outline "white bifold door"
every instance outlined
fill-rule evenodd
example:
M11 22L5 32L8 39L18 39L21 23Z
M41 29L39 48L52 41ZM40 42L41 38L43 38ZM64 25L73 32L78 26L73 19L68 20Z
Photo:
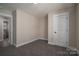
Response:
M56 45L64 47L67 47L69 44L69 14L67 13L63 13L59 14L53 15L53 44Z

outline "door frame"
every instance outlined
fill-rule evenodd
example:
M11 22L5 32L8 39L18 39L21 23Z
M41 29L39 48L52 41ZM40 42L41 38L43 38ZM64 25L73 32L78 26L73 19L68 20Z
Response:
M2 39L0 41L3 41L3 19L2 22ZM0 17L2 18L1 15Z
M64 12L62 13L54 14L53 17L59 15L66 14L68 15L67 18L68 16L67 25L68 23L67 28L68 29L67 32L68 32L67 35L67 43L66 41L67 45L66 47L69 47L69 12ZM55 18L53 18L53 19L54 19Z
M11 39L9 39L11 46L13 43L13 19L12 15L9 15L4 13L0 13L0 17L1 16L9 17L11 20ZM2 35L3 33L3 27L2 29ZM3 23L2 22L2 24L3 24ZM2 36L3 38L3 35ZM3 40L3 39L2 38L2 40Z

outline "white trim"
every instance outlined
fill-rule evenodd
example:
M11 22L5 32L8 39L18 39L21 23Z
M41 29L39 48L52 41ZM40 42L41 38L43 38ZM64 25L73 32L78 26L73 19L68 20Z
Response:
M69 48L69 49L77 52L79 56L79 50L77 48L71 47L67 47L65 48ZM48 42L48 44L52 45L56 45L52 43L53 42Z
M44 38L39 38L39 39L44 40L49 40Z
M11 41L10 43L12 46L13 42L13 17L11 17L11 38L10 42Z
M75 51L78 51L77 48L71 47L66 47L68 48ZM52 45L56 45L52 43L53 42L48 42L48 44Z
M48 44L53 45L57 45L53 43L51 43L53 42L48 42Z
M19 44L16 45L16 47L19 47L32 42L37 40L39 39L33 39L33 40L26 42Z
M72 50L77 51L77 48L71 47L66 47ZM51 42L48 42L48 44L55 45Z
M23 45L27 44L40 39L43 40L48 40L44 38L40 38L38 39L34 39L30 41L19 44L15 45L14 43L14 46L19 47Z
M4 13L0 13L1 16L12 17L12 16Z
M69 45L69 12L67 13L68 15L68 36L67 34L68 38L66 39L68 39L68 43L66 44L68 44L67 48Z
M71 47L66 47L68 48L75 51L78 51L77 48ZM52 45L56 45L52 43L53 42L48 42L48 44Z

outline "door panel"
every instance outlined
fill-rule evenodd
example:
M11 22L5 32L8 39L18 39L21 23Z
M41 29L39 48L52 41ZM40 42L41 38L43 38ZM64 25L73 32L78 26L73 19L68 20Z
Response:
M62 14L54 15L53 24L54 22L53 27L53 35L54 39L53 37L53 42L55 45L64 46L62 47L67 47L68 43L68 17L69 17L67 13Z

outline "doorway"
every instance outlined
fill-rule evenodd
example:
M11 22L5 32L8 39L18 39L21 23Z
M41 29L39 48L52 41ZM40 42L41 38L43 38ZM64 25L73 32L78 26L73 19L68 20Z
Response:
M11 21L11 17L7 17L7 16L0 15L0 39L1 41L0 42L2 43L2 47L6 47L10 45L11 45L12 41L11 43L12 39L12 30L11 25L12 27Z
M69 45L69 13L59 13L61 14L57 14L53 15L53 44L56 45L64 47L68 47Z

